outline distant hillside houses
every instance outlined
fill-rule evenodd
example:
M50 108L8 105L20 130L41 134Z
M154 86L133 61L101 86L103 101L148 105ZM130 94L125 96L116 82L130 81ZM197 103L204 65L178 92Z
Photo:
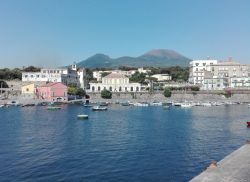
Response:
M84 89L86 88L86 80L85 82L86 72L84 68L82 68L78 69L76 65L74 64L69 68L62 68L50 69L52 68L43 69L42 68L40 72L22 72L22 82L60 82L65 84L66 85L71 86L75 86L80 87Z
M137 72L142 73L143 73L147 74L151 72L151 70L142 68L138 68L137 70L131 70L127 71L119 70L114 70L98 71L93 71L93 78L97 79L97 81L102 81L103 74L104 76L106 72L108 74L113 73L120 74L125 76L130 77Z
M219 62L220 61L214 60L195 60L191 62L190 63L190 71L189 82L195 85L199 85L203 90L222 90L227 88L236 89L250 89L250 65L245 64L241 64L233 61L232 60Z
M110 91L113 92L140 92L141 90L141 84L137 83L130 83L129 78L123 74L119 73L111 73L106 76L102 78L102 82L100 83L89 83L90 85L90 90L89 88L88 92L100 92L105 89Z

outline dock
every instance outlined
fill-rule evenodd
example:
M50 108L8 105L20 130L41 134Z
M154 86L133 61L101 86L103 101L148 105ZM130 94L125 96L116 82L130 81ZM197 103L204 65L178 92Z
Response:
M248 140L247 143L232 153L227 156L222 160L218 163L214 162L203 172L199 175L193 178L190 182L249 182L250 180L250 143Z

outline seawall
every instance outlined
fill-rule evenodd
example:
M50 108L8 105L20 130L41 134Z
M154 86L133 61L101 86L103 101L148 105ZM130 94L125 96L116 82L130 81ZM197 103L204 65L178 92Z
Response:
M224 158L224 159L217 163L214 163L209 166L206 170L199 175L192 179L190 182L249 182L250 180L250 144L246 144L240 148Z
M191 92L187 93L180 91L175 91L177 92L172 92L172 94L170 98L166 98L163 94L162 92L150 93L147 92L143 93L113 93L112 95L112 99L102 99L100 93L88 93L91 102L103 101L112 102L122 101L149 102L157 101L158 102L177 101L181 101L188 100L186 101L209 102L209 101L216 102L250 102L250 93L235 93L233 94L229 97L228 98L219 92L218 93L210 92Z

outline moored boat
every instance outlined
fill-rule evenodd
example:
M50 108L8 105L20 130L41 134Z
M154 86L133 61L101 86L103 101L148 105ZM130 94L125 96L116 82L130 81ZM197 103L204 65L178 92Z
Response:
M78 117L76 118L81 119L88 119L88 115L82 114L80 114L76 116Z
M247 127L250 127L250 121L247 121L249 122L245 122L247 123Z
M185 108L189 108L193 106L191 103L185 102L183 103L181 103L181 107Z
M93 109L91 110L96 111L105 111L109 108L102 106L95 106L91 108Z
M54 106L49 106L48 105L47 110L60 110L61 108L62 107Z
M139 103L134 103L134 106L144 107L148 107L150 105L148 103L144 102L137 102Z

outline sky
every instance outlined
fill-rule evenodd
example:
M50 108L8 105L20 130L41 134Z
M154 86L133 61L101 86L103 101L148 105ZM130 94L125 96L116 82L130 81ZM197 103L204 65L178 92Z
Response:
M83 60L97 53L104 53L114 58L122 56L139 56L152 49L160 48L165 49L172 49L191 59L205 59L208 57L220 60L224 60L230 57L239 62L244 63L250 63L250 0L0 0L0 68L7 67L13 68L32 65L43 67L54 67L66 65Z

